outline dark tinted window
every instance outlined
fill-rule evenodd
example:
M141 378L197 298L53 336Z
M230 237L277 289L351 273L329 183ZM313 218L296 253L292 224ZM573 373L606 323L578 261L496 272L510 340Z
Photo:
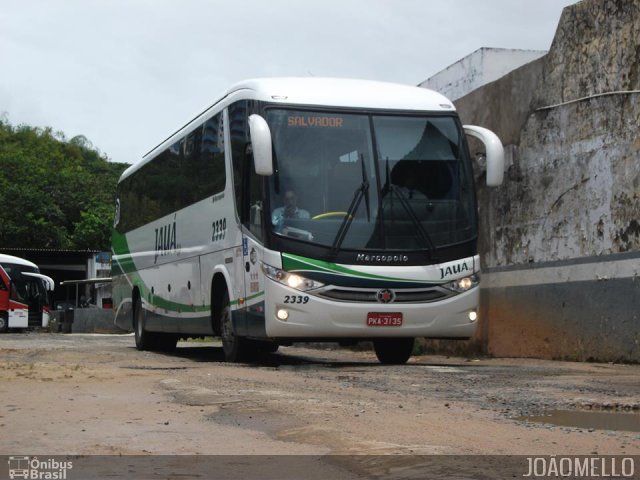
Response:
M258 238L262 239L262 219L263 215L262 196L262 178L256 174L253 160L248 123L248 118L256 108L253 101L239 101L229 106L229 122L234 180L234 192L237 214L243 224Z
M131 230L218 193L224 189L226 177L224 159L224 140L222 114L218 114L194 130L159 154L150 162L120 183L118 187L118 197L120 204L120 217L117 229L122 232Z
M201 191L196 195L201 199L223 191L226 183L226 177L224 155L224 139L223 120L222 112L206 122L203 127L202 136L200 140L200 154L197 160L192 171L194 175L194 184L200 185ZM196 181L202 176L200 182Z
M228 110L233 169L234 196L238 217L242 217L242 213L239 209L242 204L242 185L244 176L245 158L247 146L249 142L248 119L248 101L239 101L231 105Z

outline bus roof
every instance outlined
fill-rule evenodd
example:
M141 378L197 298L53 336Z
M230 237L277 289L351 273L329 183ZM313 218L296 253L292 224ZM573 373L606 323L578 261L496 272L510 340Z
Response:
M232 96L234 100L243 98L268 102L273 104L334 107L339 108L356 108L378 110L455 112L455 107L449 99L433 90L409 85L377 81L339 78L301 77L275 77L244 80L235 84L217 101L144 155L143 160L127 168L120 178L122 180L140 168L150 160L155 152L162 151L198 124L219 111L226 104L225 100Z
M32 267L38 269L37 265L34 263L25 259L5 254L0 254L0 264L4 265L6 263L27 266Z
M229 90L228 94L238 91L247 90L254 92L254 99L277 103L341 107L399 110L428 111L455 111L453 103L441 94L421 87L377 81L349 79L306 77L299 78L291 77L289 78L267 78L246 80L236 84Z

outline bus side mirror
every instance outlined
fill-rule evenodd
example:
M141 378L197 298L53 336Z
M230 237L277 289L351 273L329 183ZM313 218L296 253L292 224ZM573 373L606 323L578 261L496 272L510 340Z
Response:
M263 176L269 176L273 174L272 143L269 126L264 118L256 114L251 114L248 119L250 133L252 145L254 162L256 174Z
M504 149L500 140L496 134L486 128L469 125L464 125L463 127L466 134L474 137L478 139L485 145L486 153L486 185L492 187L502 185L504 174Z

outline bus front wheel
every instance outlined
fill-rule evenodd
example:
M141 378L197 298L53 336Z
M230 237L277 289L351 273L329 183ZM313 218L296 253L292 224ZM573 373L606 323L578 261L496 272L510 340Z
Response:
M249 340L243 337L236 335L233 326L230 300L228 291L225 291L222 300L220 315L221 336L224 355L227 362L242 362L248 359L250 351L250 344Z
M0 313L0 333L4 333L8 332L8 314L9 313L5 312L4 313Z
M414 338L383 338L374 340L374 349L377 357L380 363L390 365L398 365L406 363L410 357L411 357L414 345Z

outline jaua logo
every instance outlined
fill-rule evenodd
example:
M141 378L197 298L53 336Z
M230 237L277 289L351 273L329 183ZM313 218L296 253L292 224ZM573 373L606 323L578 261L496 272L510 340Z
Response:
M177 249L177 233L176 222L174 218L174 221L164 226L155 229L155 258L154 263L157 263L158 256L164 256L170 253L175 253Z
M446 268L440 268L441 276L441 280L448 276L452 275L459 274L466 271L470 271L468 266L467 266L466 262L456 264L447 266Z

